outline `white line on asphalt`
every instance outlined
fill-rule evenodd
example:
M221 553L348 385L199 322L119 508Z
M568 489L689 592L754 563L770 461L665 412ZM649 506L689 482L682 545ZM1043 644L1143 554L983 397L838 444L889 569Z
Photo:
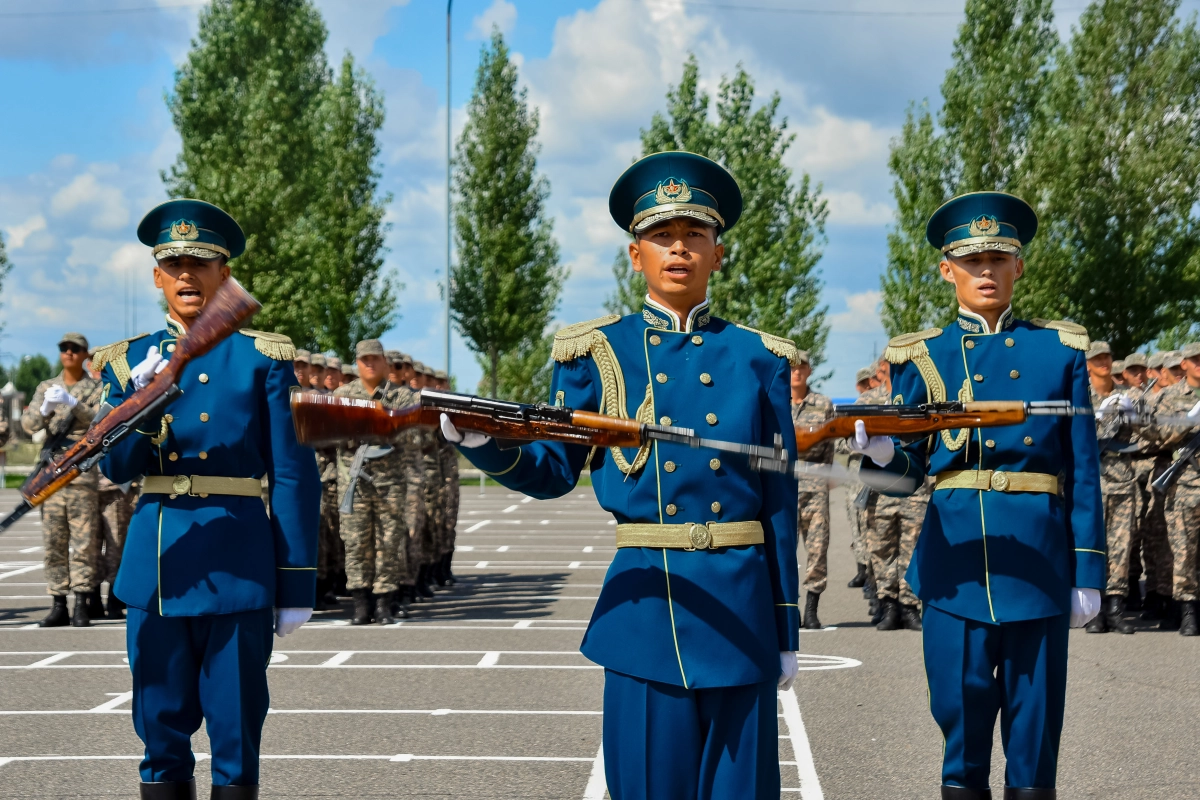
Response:
M502 510L502 513L511 513L519 508L519 504L514 504Z
M479 561L475 566L475 568L485 568L489 565L487 561Z
M432 716L465 715L488 716L602 716L602 711L570 710L485 710L425 709L278 709L270 708L267 713L273 715L387 715ZM98 707L90 710L34 710L0 711L0 716L116 715L127 715L132 712L128 709L108 709ZM132 692L123 694L124 700L131 699Z
M342 665L354 655L354 651L342 651L337 653L327 660L320 666L327 667L334 667Z
M0 575L0 580L37 570L42 569L43 565L41 564L37 564L35 565L27 566L1 574Z
M464 533L472 533L478 530L491 523L491 520L484 519L478 522L473 525L465 530Z
M485 653L476 666L482 668L497 666L501 653L497 651L493 651Z
M515 629L526 629L532 626L532 620L523 620L514 624L513 627Z
M18 552L22 554L27 554L35 552L42 549L40 545L31 547L19 550Z
M473 761L496 762L577 762L589 763L593 761L592 757L509 756L422 755L405 754L385 755L325 754L314 755L264 754L259 757L264 760L339 760L362 761L369 760L402 763L413 761ZM125 755L57 756L28 756L0 757L0 766L14 762L100 761L127 760L143 760L143 755ZM209 754L195 753L196 760L212 758Z
M132 699L133 693L131 690L126 692L118 693L110 700L96 707L89 710L89 713L101 713L116 710L117 707Z
M813 760L809 742L794 689L779 693L784 718L789 734L799 775L801 800L823 800L823 794Z
M594 552L594 547L592 546L585 546L582 552L586 553L590 553Z
M545 520L541 520L539 524L543 525L547 525L549 524L549 520L547 519L543 519Z
M519 502L522 504L527 504L531 502L534 498L532 497L526 497Z
M583 800L603 800L607 789L603 758L603 745L602 741L599 750L593 762L593 766L583 796Z
M25 669L33 669L45 667L54 664L71 656L73 652L58 652L53 655L26 666Z
M475 550L474 546L468 545L456 545L455 549L457 553L458 552L469 552Z
M508 545L503 545L499 547L498 547L496 552L506 552L510 549Z
M582 562L574 561L570 562L567 568L570 569L576 569L580 567L581 563Z

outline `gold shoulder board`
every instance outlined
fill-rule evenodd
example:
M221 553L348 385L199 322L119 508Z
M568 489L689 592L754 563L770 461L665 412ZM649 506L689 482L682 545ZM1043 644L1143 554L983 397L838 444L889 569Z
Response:
M765 348L777 356L787 359L790 365L797 366L801 363L799 357L799 352L795 343L790 339L773 335L747 326L735 323L736 327L755 334L759 335Z
M1079 324L1063 320L1031 319L1030 323L1037 327L1042 328L1056 330L1061 343L1068 347L1082 351L1087 351L1090 346L1090 340L1086 328Z
M604 334L597 334L598 329L613 324L621 319L620 315L611 314L592 320L573 324L555 331L552 352L553 360L560 362L567 362L591 353L598 337Z
M902 334L892 338L884 352L884 357L890 364L903 364L919 356L928 354L928 348L924 341L940 336L944 331L940 328L931 328L918 332Z
M93 367L98 372L102 371L105 366L111 365L114 374L124 391L127 387L130 379L130 369L127 358L130 343L150 335L147 333L141 333L134 336L96 349L90 359Z
M264 355L275 360L284 361L292 361L295 357L295 350L292 340L285 335L249 329L242 329L238 332L254 339L254 343L257 350Z

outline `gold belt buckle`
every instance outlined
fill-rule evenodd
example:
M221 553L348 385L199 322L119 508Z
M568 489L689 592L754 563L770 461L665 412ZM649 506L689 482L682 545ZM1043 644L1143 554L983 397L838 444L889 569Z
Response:
M684 549L689 551L709 549L712 548L712 535L706 524L700 523L689 523L689 529L688 534L691 546Z
M181 495L190 495L192 486L191 478L187 475L177 475L173 477L172 486L172 498Z
M991 488L994 490L1003 492L1007 490L1010 484L1009 477L1006 473L999 471L992 473L991 480Z

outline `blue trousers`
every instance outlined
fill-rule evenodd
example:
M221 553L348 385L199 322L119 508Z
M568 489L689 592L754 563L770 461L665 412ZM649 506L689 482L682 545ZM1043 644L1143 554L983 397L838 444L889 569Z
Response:
M269 608L230 614L193 617L169 617L130 607L127 612L127 647L133 679L132 715L136 732L146 747L140 770L143 782L185 782L193 778L195 760L191 748L191 735L206 721L212 756L212 781L214 785L258 785L261 734L269 703L266 670L272 649L273 611Z
M1001 733L1006 760L1005 785L1016 788L1054 788L1061 732L1063 725L1067 669L1068 615L1002 624L989 624L955 616L930 606L925 607L923 643L931 711L944 736L943 784L978 789L988 789L991 754L996 717L1000 715Z
M606 777L611 800L777 800L780 796L777 690L776 681L734 687L693 689L649 681L606 670L603 707L603 746Z

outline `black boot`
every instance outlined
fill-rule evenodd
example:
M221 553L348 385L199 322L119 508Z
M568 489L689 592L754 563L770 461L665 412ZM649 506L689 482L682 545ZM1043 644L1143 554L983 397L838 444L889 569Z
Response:
M862 588L866 582L866 568L864 564L857 564L857 571L855 576L847 583L848 588Z
M1091 633L1104 633L1108 632L1107 615L1102 604L1100 612L1087 623L1085 627L1086 632Z
M211 788L210 800L257 800L259 793L259 788L257 785L253 786L238 786L226 785L222 786L214 785Z
M804 609L802 628L813 630L818 630L823 627L818 616L818 607L820 594L811 591L807 593L805 611Z
M419 567L418 574L416 578L415 588L419 596L426 599L430 599L434 597L434 593L428 584L429 565L424 564Z
M1141 619L1147 621L1158 621L1163 619L1165 603L1166 598L1160 595L1155 590L1151 590L1147 592L1143 601L1143 609L1141 615Z
M880 600L882 611L882 616L875 628L880 631L893 631L901 628L900 605L896 599L888 598L884 598Z
M411 601L409 595L411 587L405 586L401 586L393 595L391 603L392 616L398 619L408 619L410 615L409 609Z
M91 618L88 607L90 592L75 592L75 603L73 609L70 623L72 627L89 627L91 624Z
M1034 788L1021 788L1005 787L1003 796L1004 800L1056 800L1056 789Z
M105 619L105 611L100 589L97 587L88 593L86 608L90 620Z
M347 586L347 576L344 570L339 570L334 581L333 591L336 598L349 598L353 596Z
M38 627L56 627L65 626L70 623L70 615L67 608L67 598L64 596L54 596L52 608L45 618L38 622Z
M1181 612L1179 634L1183 636L1196 636L1200 635L1200 620L1198 620L1198 601L1184 601L1180 604Z
M315 600L313 611L323 611L330 610L330 606L325 602L325 596L328 585L328 579L318 578L316 583Z
M1158 627L1159 631L1178 631L1181 627L1181 615L1182 611L1180 602L1173 599L1168 598L1163 618Z
M363 625L368 624L372 621L370 589L356 589L351 591L354 603L354 615L351 621L351 625Z
M449 584L445 574L445 561L444 557L439 557L434 563L432 567L432 578L434 583L439 587L445 587Z
M1130 612L1140 612L1143 608L1143 600L1140 582L1136 581L1131 581L1125 600L1125 609Z
M117 597L110 585L106 614L106 618L110 620L121 620L125 618L125 614L126 604Z
M396 620L392 612L392 603L394 592L386 592L376 596L375 611L375 622L381 625L388 625L395 624Z
M452 571L453 550L452 550L443 556L444 567L443 572L447 582L449 585L453 585L457 583L457 580Z
M1125 634L1134 634L1136 629L1132 621L1125 620L1123 616L1125 609L1125 597L1118 595L1108 595L1106 599L1103 615L1107 617L1106 623L1109 630Z
M962 787L943 785L941 788L941 796L942 800L991 800L992 796L990 789L979 790Z
M921 612L919 608L913 605L900 604L900 617L903 629L921 632L923 628Z
M140 800L196 800L196 790L195 779L187 782L144 782L140 784Z
M868 602L868 608L870 619L870 624L877 625L882 618L883 612L883 603L876 597L871 597Z

